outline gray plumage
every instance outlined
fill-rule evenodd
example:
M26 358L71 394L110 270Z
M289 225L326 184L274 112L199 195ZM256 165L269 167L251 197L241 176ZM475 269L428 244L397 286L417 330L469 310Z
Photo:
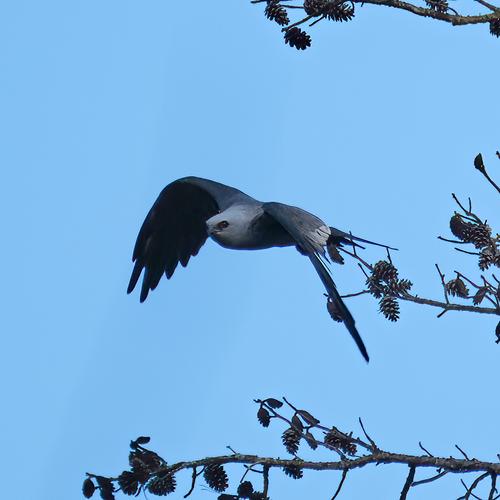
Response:
M354 240L379 245L330 227L317 217L299 208L275 202L263 203L234 188L210 180L194 177L184 177L166 186L160 194L149 212L140 230L133 253L134 265L127 292L131 294L144 270L140 299L142 303L150 291L156 288L163 274L170 280L179 262L185 268L191 256L195 256L209 236L223 247L241 250L255 250L273 247L296 246L299 251L310 259L325 287L330 301L334 304L336 314L345 324L365 359L369 359L365 346L355 326L355 321L339 295L326 264L325 248L329 243L355 245Z

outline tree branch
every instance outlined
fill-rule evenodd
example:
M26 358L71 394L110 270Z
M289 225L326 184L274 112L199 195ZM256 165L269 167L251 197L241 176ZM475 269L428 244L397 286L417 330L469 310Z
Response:
M344 22L351 21L355 16L355 8L362 7L366 4L389 7L408 12L415 15L449 23L454 26L459 26L489 23L491 35L500 36L500 9L484 0L474 0L480 5L488 9L489 13L474 15L461 15L455 9L451 8L447 0L426 0L427 7L423 7L401 0L303 0L303 5L288 5L286 0L250 0L253 4L265 3L266 7L264 11L265 15L268 19L277 23L285 34L285 43L300 50L305 49L311 45L310 36L297 27L313 20L308 27L314 26L320 22ZM304 15L292 24L288 16L288 12L295 12L303 10Z
M242 498L257 500L268 499L269 483L269 470L280 469L295 479L301 479L304 470L325 471L342 471L342 478L331 500L337 499L349 471L372 465L405 464L409 469L399 500L406 500L409 490L418 485L435 481L447 474L479 474L468 488L465 484L466 492L462 499L475 497L473 491L484 478L491 477L490 499L495 497L497 478L500 474L500 464L470 458L457 446L464 458L438 457L431 454L419 443L426 455L413 455L382 450L366 432L360 419L360 426L368 441L357 438L334 427L324 426L306 410L299 409L285 399L266 398L254 400L259 405L258 420L264 427L268 427L272 418L285 423L290 427L282 435L283 445L295 457L286 459L249 454L235 453L177 462L171 464L154 452L145 448L143 444L148 442L149 438L141 437L131 443L131 452L129 458L131 469L115 477L105 477L89 473L84 483L84 494L88 499L98 489L105 500L114 500L115 484L127 495L136 495L146 490L154 495L163 495L174 492L176 485L175 475L182 471L191 471L191 487L185 498L193 491L198 476L202 474L207 484L218 493L228 489L228 478L223 466L230 464L244 465L246 471L238 487L237 495L221 494L218 500L235 500ZM304 460L296 456L301 440L307 442L313 450L321 444L340 454L339 460L333 461ZM251 481L244 480L248 473L260 473L264 479L262 492L255 491ZM437 475L418 481L414 481L418 468L437 468ZM291 418L282 414L281 407L291 413ZM363 453L359 455L355 444L363 448ZM319 438L321 432L324 438Z
M471 16L466 16L455 14L450 14L427 8L417 6L407 2L396 0L354 0L354 3L363 4L368 4L384 6L395 8L409 12L418 16L426 17L447 22L455 26L464 25L487 23L500 17L498 12L494 12L487 14Z

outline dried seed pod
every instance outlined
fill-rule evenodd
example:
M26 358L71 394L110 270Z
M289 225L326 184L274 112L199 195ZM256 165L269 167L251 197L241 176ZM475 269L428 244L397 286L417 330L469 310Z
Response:
M270 423L270 415L268 411L263 407L261 406L258 411L257 416L258 420L263 427L268 427Z
M482 287L480 288L479 288L473 298L473 303L474 305L478 305L481 304L481 303L485 297L488 291L487 287Z
M118 478L118 483L122 491L126 495L135 495L139 487L140 482L138 476L134 473L130 471L123 471Z
M149 478L150 474L154 473L163 463L156 453L148 451L136 450L129 453L129 463L139 482L144 484Z
M478 170L482 172L486 171L485 170L485 167L482 155L481 153L478 153L474 159L474 167Z
M500 37L500 19L496 19L492 21L490 21L490 31L491 35L498 37Z
M409 292L413 285L411 281L407 279L403 279L401 280L393 281L390 286L390 289L394 292L398 294L403 295Z
M285 43L300 50L304 50L311 45L311 37L304 31L297 27L293 27L286 30L284 37Z
M447 0L426 0L427 7L430 9L440 13L445 13L448 11L449 7Z
M226 473L222 465L213 463L206 466L203 475L205 480L209 486L211 488L218 492L222 492L227 489L228 485L228 478Z
M270 20L275 21L278 25L283 26L289 24L289 19L285 8L281 4L280 6L279 0L268 0L267 5L265 9L265 16Z
M294 479L301 479L303 476L303 471L300 467L293 465L287 467L283 467L283 471L284 471L286 475Z
M100 490L100 495L103 500L115 500L114 493L115 490L111 479L100 476L95 477Z
M463 280L459 278L456 278L446 283L446 289L451 295L456 296L463 298L467 298L469 294L469 291Z
M323 15L327 2L327 0L305 0L303 3L303 8L306 14L309 16L317 17Z
M336 429L331 429L325 436L324 440L325 444L334 448L339 449L352 456L357 452L357 446L350 440L346 437L342 437Z
M86 478L83 483L82 488L82 492L85 498L87 498L87 499L92 497L96 489L96 487L92 480L90 478Z
M398 272L394 265L389 262L383 260L378 262L373 266L372 277L376 280L381 280L387 282L387 283L397 279L398 275Z
M386 286L382 284L381 280L372 276L371 277L367 279L366 283L368 291L376 298L380 298L387 292L387 288Z
M293 455L297 453L301 436L299 432L295 428L289 427L282 435L282 442L288 452Z
M335 2L328 2L324 10L324 15L326 15L327 19L338 22L346 22L352 20L355 14L354 4L343 3L339 4Z
M245 481L241 483L240 483L237 490L238 497L244 499L249 499L253 493L254 489L252 483L249 481Z
M379 302L379 309L387 319L394 322L399 319L399 304L395 297L389 295L385 295Z
M270 500L269 497L265 496L263 492L257 491L253 491L255 492L251 495L250 500Z
M491 243L491 228L486 224L473 224L470 229L469 240L473 243L476 248L480 249L487 246Z
M480 252L478 265L481 270L484 271L486 270L494 263L495 257L494 253L493 253L491 248L487 247L489 248L485 248Z
M148 491L153 494L159 496L165 496L169 494L174 492L176 488L176 483L175 476L169 473L164 473L150 480L147 486Z
M472 224L464 221L460 214L455 213L450 220L450 229L453 235L462 241L466 242L470 242L470 232Z

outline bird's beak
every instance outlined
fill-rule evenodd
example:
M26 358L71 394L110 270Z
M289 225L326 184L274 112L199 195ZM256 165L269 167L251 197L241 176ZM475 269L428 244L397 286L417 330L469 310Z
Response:
M217 227L213 226L212 227L207 224L207 231L208 235L212 235L218 233L219 231L215 228Z

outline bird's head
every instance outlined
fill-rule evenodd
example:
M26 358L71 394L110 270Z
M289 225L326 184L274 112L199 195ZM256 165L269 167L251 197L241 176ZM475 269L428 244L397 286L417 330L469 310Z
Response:
M221 245L230 247L237 246L239 241L244 238L248 230L248 219L243 211L238 209L236 207L232 207L212 217L206 221L207 231L210 237L217 241Z

